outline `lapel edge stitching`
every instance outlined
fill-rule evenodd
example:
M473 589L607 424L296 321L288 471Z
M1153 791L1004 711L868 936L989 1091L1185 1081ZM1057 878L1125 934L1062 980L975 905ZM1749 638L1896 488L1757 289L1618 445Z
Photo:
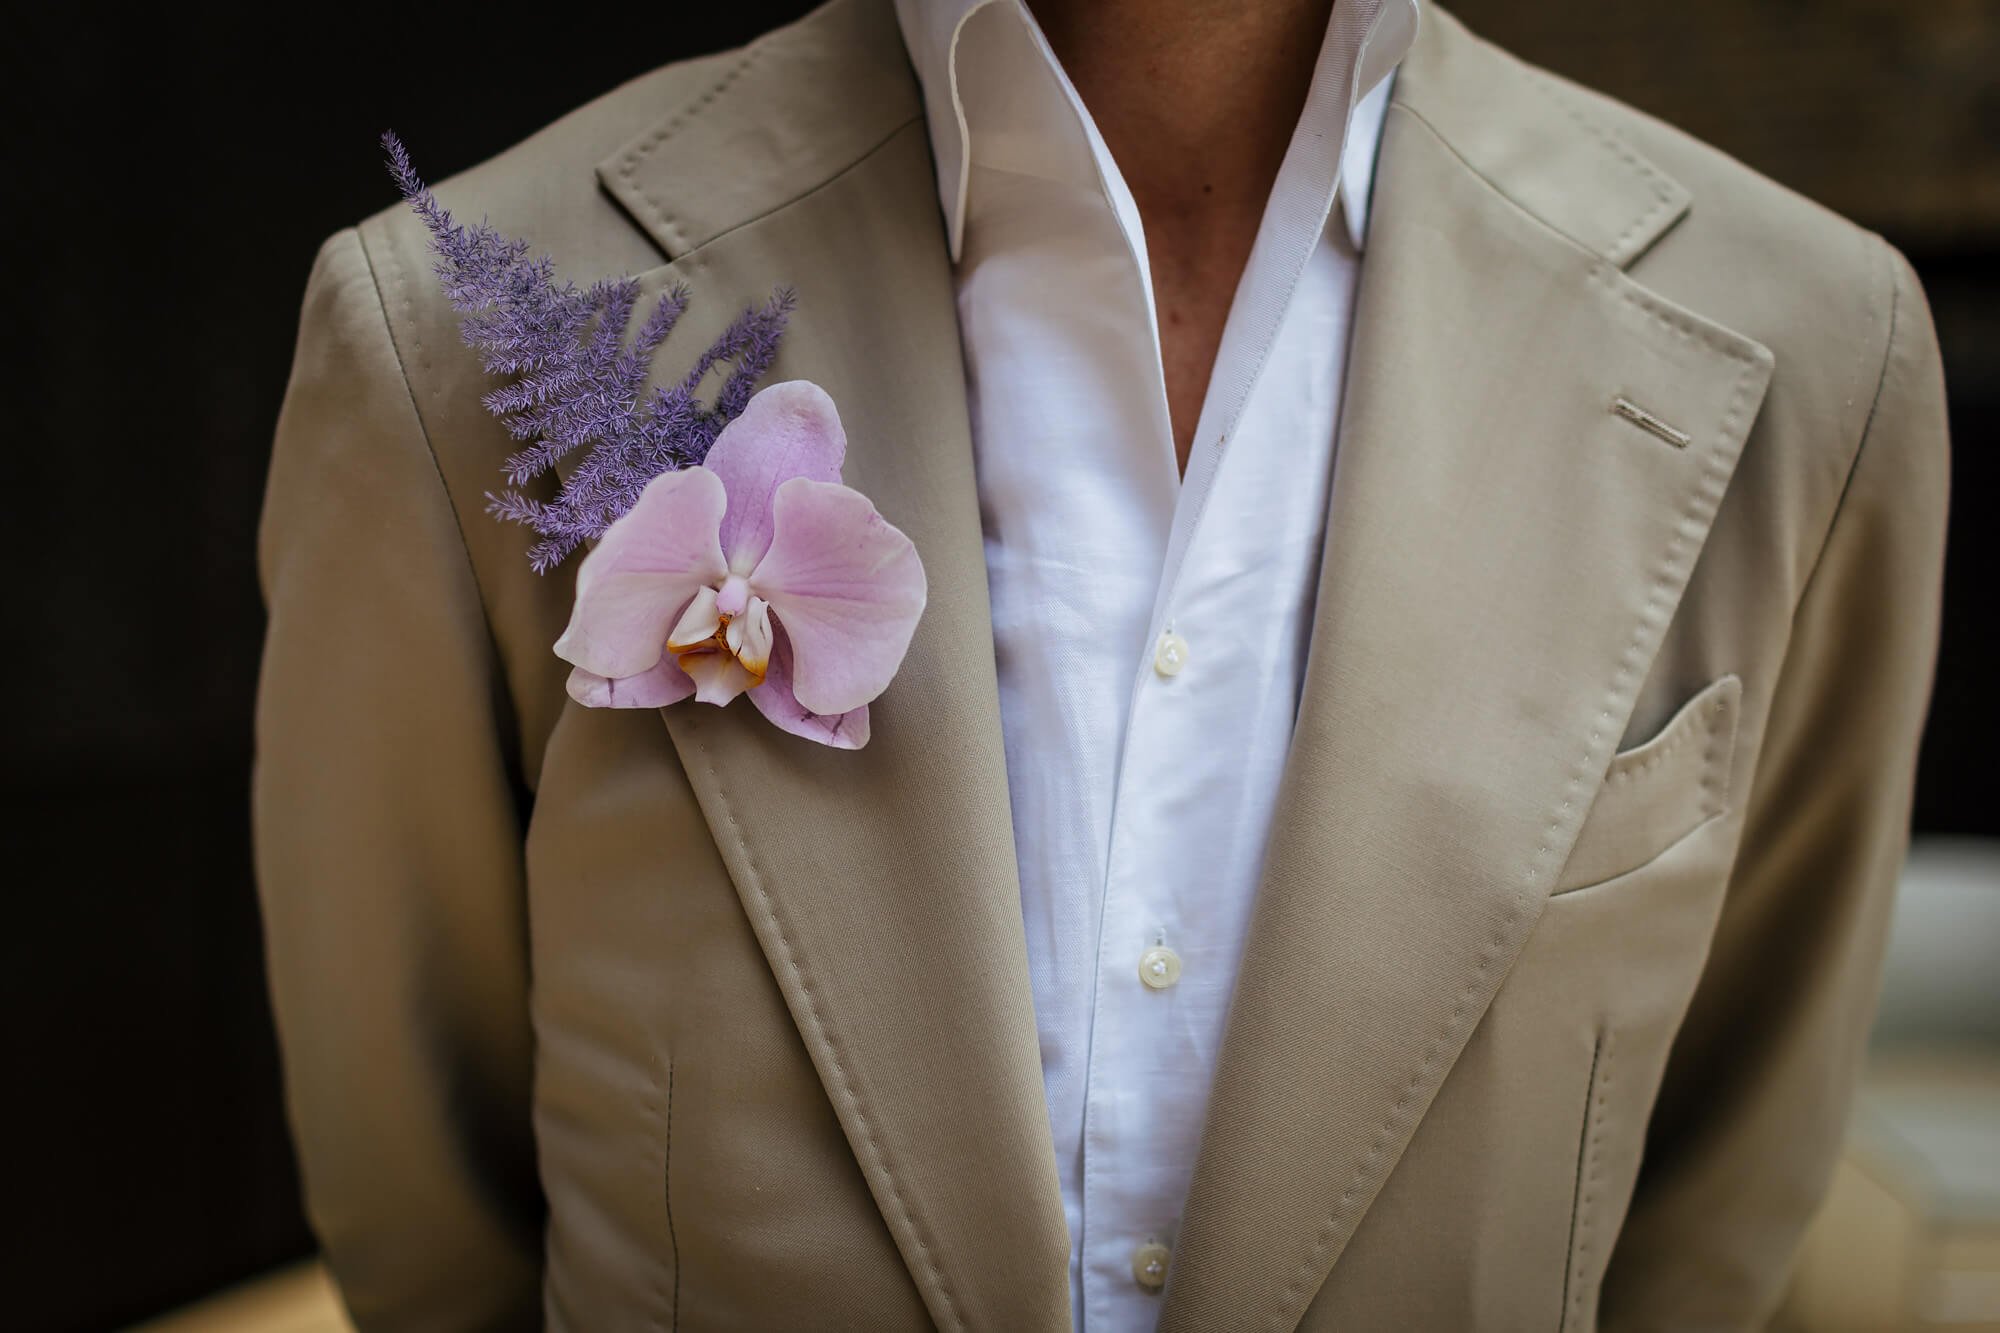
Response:
M1637 217L1606 247L1594 246L1527 203L1464 153L1445 131L1417 105L1401 96L1400 84L1386 111L1402 110L1426 130L1462 168L1528 218L1585 253L1625 270L1686 216L1692 207L1692 196L1686 187L1657 168L1612 132L1588 118L1582 110L1569 103L1547 78L1532 78L1528 81L1557 106L1597 146L1645 182L1656 202Z
M757 915L804 1002L804 1022L809 1025L812 1045L826 1057L822 1077L830 1076L838 1095L861 1130L868 1158L886 1183L895 1216L889 1219L893 1232L900 1231L914 1247L928 1275L928 1283L913 1270L921 1291L934 1290L942 1307L940 1325L955 1329L967 1328L960 1306L915 1214L905 1198L896 1172L870 1124L861 1094L850 1077L837 1042L804 969L791 946L788 929L773 898L765 888L763 872L737 818L712 757L707 738L697 726L686 729L708 775L708 782L757 904ZM898 1238L907 1264L909 1252Z
M634 183L615 184L608 177L623 170L602 163L598 169L600 179L612 196L630 211L636 201L654 210L658 228L647 227L643 219L639 219L642 229L664 246L668 264L678 263L740 230L804 201L836 183L846 175L862 167L916 124L923 123L923 115L917 114L898 122L865 149L821 179L790 194L762 209L710 232L691 244L655 201Z
M1691 194L1685 187L1653 164L1615 132L1591 119L1554 77L1529 68L1527 82L1552 103L1618 162L1632 173L1655 198L1654 206L1631 221L1602 254L1621 269L1630 266L1649 246L1684 216L1691 206Z
M640 207L650 213L651 226L646 226L648 219L640 216L641 227L667 244L671 258L676 247L683 254L691 248L676 222L667 215L665 201L655 198L636 178L641 163L719 97L757 62L764 48L763 42L752 43L735 63L704 92L616 150L612 156L597 165L597 173L617 200L629 208Z
M1483 948L1442 1027L1431 1040L1347 1183L1266 1326L1277 1333L1296 1328L1316 1291L1314 1272L1323 1280L1383 1181L1367 1189L1368 1179L1391 1142L1403 1135L1405 1114L1446 1048L1463 1050L1458 1028L1495 962L1510 943L1521 944L1523 917L1530 928L1544 906L1561 857L1551 870L1550 852L1572 845L1588 805L1578 800L1584 780L1607 762L1620 731L1609 724L1628 713L1651 647L1656 649L1707 536L1775 363L1772 353L1760 343L1717 326L1696 323L1616 270L1596 265L1589 278L1680 339L1699 342L1742 366L1719 425L1714 429L1691 500L1674 529L1612 683L1562 794L1521 877L1506 913ZM1411 114L1457 155L1422 115L1407 106ZM1690 544L1690 523L1700 539ZM1365 1192L1359 1210L1350 1206Z

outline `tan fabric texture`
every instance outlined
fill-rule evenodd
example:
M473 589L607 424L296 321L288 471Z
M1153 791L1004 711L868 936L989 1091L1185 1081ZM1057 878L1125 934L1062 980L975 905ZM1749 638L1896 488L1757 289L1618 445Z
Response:
M1160 1307L1166 1330L1754 1328L1776 1303L1797 1238L1829 1178L1874 994L1936 650L1948 465L1940 365L1926 304L1907 263L1886 244L1663 125L1516 61L1433 8L1395 86L1377 176L1306 688L1200 1154ZM950 276L921 107L887 0L837 0L743 50L659 69L437 188L447 207L528 239L578 282L625 271L696 295L657 366L666 379L736 312L784 282L800 297L775 377L817 380L837 401L851 437L846 476L919 546L932 600L863 752L830 752L776 732L746 705L595 712L569 702L551 645L568 615L573 569L534 576L522 531L482 512L512 442L479 402L492 386L435 286L422 227L397 206L329 238L309 279L258 553L271 624L257 703L254 837L286 1080L312 1220L361 1329L1068 1328L1067 1241L1041 1087L1010 828L978 510ZM1686 437L1683 445L1613 407L1620 399Z

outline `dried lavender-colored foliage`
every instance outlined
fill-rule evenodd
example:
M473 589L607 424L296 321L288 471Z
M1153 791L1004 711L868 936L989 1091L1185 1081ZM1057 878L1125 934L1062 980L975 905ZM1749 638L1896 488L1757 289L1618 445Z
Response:
M489 514L528 526L538 537L528 554L536 573L545 573L627 511L647 483L663 472L699 464L722 427L739 414L774 361L794 297L788 289L779 288L764 305L744 310L678 382L646 392L651 362L688 306L690 292L678 283L661 294L628 346L626 340L641 288L636 278L605 279L582 288L557 278L551 257L530 255L528 242L503 236L486 223L459 225L417 175L404 146L391 132L382 140L397 187L433 237L434 269L451 307L462 315L462 335L490 373L515 377L482 399L516 439L528 442L504 461L505 488L487 494ZM528 496L521 488L579 450L583 455L550 501ZM721 367L727 373L711 404L696 396L707 375Z

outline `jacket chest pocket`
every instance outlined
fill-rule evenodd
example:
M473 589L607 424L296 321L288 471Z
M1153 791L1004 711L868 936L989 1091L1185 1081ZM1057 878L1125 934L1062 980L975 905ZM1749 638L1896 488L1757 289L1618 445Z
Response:
M1642 868L1711 819L1729 809L1731 767L1741 700L1741 678L1731 674L1719 677L1697 691L1651 739L1614 756L1553 892L1560 894L1598 884Z

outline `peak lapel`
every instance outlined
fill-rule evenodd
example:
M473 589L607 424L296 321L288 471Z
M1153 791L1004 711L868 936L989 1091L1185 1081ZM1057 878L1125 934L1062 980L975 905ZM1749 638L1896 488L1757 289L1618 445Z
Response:
M1655 296L1620 271L1689 206L1680 188L1594 129L1528 73L1433 10L1401 75L1386 129L1359 303L1307 684L1161 1321L1162 1329L1293 1328L1341 1253L1535 925L1698 555L1770 376L1766 349ZM1690 436L1678 447L1612 410L1621 396Z
M876 1200L934 1319L942 1328L1067 1328L1067 1239L1044 1099L1016 876L983 553L952 286L920 104L887 3L842 0L758 44L715 91L608 158L599 171L606 186L675 259L646 283L688 282L695 302L668 346L698 347L738 310L788 283L799 299L773 379L810 378L832 394L850 439L844 477L915 541L929 578L929 603L899 676L871 709L872 739L860 752L834 752L780 733L744 702L722 709L683 703L661 711L747 912Z

